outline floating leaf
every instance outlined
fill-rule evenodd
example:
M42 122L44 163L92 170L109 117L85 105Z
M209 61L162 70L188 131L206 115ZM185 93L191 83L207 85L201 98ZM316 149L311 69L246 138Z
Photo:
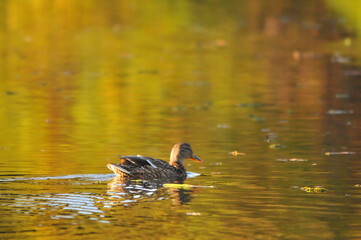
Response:
M241 153L236 150L228 153L235 156L242 155L247 155L245 153Z
M284 147L284 145L278 144L273 144L269 145L269 148L274 149L279 149Z
M354 152L325 152L326 157L327 156L334 155L342 155L357 154Z
M169 188L185 189L192 189L196 186L188 184L176 184L166 183L168 184L163 184L164 187Z

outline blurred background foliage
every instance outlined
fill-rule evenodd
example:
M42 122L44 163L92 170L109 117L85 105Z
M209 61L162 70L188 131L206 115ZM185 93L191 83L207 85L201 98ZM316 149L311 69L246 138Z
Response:
M239 121L254 113L255 109L245 109L242 116L233 108L238 104L253 102L270 103L269 115L279 116L278 109L294 109L301 113L311 109L315 112L326 110L325 104L314 104L327 94L328 72L325 61L311 61L300 64L292 58L293 51L309 51L322 56L330 56L336 51L354 56L359 54L359 41L353 38L351 46L344 44L344 39L356 35L360 25L357 3L353 1L304 1L300 4L285 0L265 1L164 1L155 2L143 1L56 0L52 1L32 0L2 0L0 4L0 52L1 56L0 73L0 147L11 150L1 151L7 168L33 172L102 171L109 156L123 151L132 152L144 148L144 154L154 154L154 149L160 150L160 156L167 156L171 145L175 142L183 140L204 144L203 152L215 145L239 143L245 137L240 129L258 129L257 125L243 123ZM232 124L238 129L218 134L218 124ZM350 25L352 30L346 30L339 25ZM334 67L334 74L339 74L342 70ZM302 84L304 88L293 88ZM335 18L336 12L342 16Z

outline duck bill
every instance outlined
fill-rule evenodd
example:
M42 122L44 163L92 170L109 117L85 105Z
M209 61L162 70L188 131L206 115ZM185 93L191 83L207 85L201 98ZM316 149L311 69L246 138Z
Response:
M197 157L197 156L193 154L191 158L190 159L197 162L203 163L203 161Z

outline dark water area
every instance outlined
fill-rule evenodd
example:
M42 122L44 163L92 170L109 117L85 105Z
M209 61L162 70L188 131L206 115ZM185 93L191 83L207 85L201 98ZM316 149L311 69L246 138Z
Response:
M333 0L297 1L162 1L151 3L147 1L26 1L0 1L0 239L297 239L361 239L361 118L361 28L359 3ZM184 185L160 185L139 181L126 185L107 169L107 163L119 161L116 155L142 155L168 160L172 145L183 141L189 142L204 164L185 161L189 176Z

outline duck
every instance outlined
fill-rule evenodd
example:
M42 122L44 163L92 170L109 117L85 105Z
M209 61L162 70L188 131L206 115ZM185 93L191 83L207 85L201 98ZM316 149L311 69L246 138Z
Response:
M183 163L184 159L189 159L193 160L197 162L203 163L203 161L194 154L192 148L189 143L182 142L174 145L171 151L170 155L170 159L169 163L163 160L149 157L144 157L139 155L135 156L128 156L118 155L122 162L118 164L110 163L106 166L115 173L117 177L123 180L139 180L151 180L170 181L168 182L176 181L183 182L187 177L187 173Z

